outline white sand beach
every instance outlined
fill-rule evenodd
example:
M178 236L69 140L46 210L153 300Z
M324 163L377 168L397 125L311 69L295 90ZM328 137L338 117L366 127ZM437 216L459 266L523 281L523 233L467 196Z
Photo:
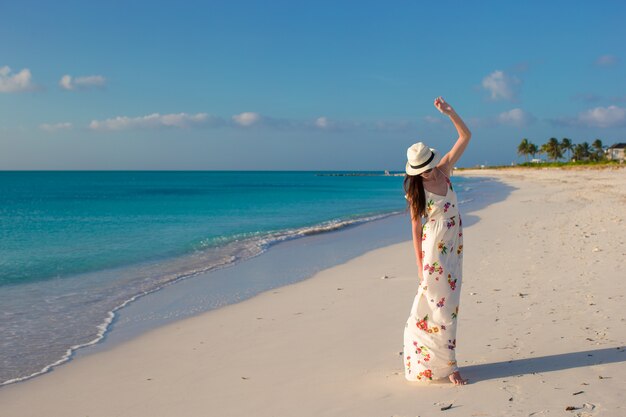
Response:
M626 169L584 170L541 169L467 170L455 175L491 176L515 188L506 199L464 216L464 270L457 339L457 356L462 376L469 379L469 385L408 382L404 377L401 353L404 327L418 283L413 247L411 240L369 252L298 283L266 292L245 301L161 327L107 351L78 358L40 377L0 388L0 413L1 417L42 416L136 417L141 416L430 416L434 415L459 416L625 416L626 410L622 397L626 391L626 331L624 262L626 251Z

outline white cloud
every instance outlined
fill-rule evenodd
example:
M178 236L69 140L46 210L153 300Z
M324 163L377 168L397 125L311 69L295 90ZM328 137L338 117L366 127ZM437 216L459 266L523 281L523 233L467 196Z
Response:
M518 91L518 87L521 83L521 80L513 76L509 76L502 71L497 70L487 76L482 81L482 87L490 92L490 98L493 100L505 100L514 101L517 97Z
M0 93L8 93L30 91L34 89L34 85L32 83L32 78L30 70L26 68L23 69L17 73L12 74L11 68L7 66L0 67Z
M332 120L325 116L316 118L312 123L308 121L302 122L292 122L291 126L296 127L313 128L330 132L361 131L394 132L406 132L417 128L413 122L404 120L381 120L369 122Z
M260 122L262 118L260 114L253 112L244 112L239 114L232 116L232 118L238 125L247 127Z
M510 125L520 127L525 126L533 122L534 118L531 114L526 112L519 108L515 108L508 111L500 113L497 117L498 122L501 124Z
M66 75L62 76L59 82L60 87L66 90L71 90L73 89L72 82L72 77L69 75Z
M626 126L626 108L622 108L617 106L612 105L607 107L598 107L587 110L580 113L575 117L560 117L547 120L554 125L559 126L569 126L588 127L605 128Z
M384 120L378 121L348 121L334 120L324 116L306 120L276 118L253 112L243 112L232 116L230 120L204 113L199 113L194 115L183 113L162 115L158 113L137 117L120 116L103 120L92 120L88 127L93 130L106 130L113 131L131 129L158 128L165 128L170 127L183 128L200 126L213 127L220 127L227 126L233 128L259 128L277 130L315 130L328 132L363 131L404 132L416 128L413 122L398 120L388 121Z
M158 113L154 113L149 115L138 117L134 117L120 116L100 121L94 120L90 123L89 128L93 130L121 130L143 128L185 128L204 125L218 126L224 122L219 118L211 116L206 113L189 114L185 113L171 114L162 115Z
M52 132L60 130L68 130L72 128L72 123L68 122L60 122L62 123L50 124L45 123L40 125L40 129L44 130L45 131Z
M626 124L626 108L623 108L612 105L607 107L597 107L578 114L578 120L583 124L588 126L605 128L606 127L612 127L621 126Z
M105 85L106 81L104 77L99 75L88 76L78 77L75 79L74 84L79 87L101 87Z
M330 126L329 120L325 117L318 117L315 122L315 126L322 129L327 128Z
M62 76L59 82L59 86L63 89L69 91L79 89L101 88L105 86L106 80L103 76L99 75L82 76L74 78L67 74Z
M602 67L609 67L617 65L619 61L619 58L613 55L603 55L599 57L598 57L595 62L596 65Z

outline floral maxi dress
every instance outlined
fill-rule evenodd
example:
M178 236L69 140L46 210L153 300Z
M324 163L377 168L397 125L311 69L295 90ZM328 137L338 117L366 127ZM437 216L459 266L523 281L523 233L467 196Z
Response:
M461 288L463 248L462 224L456 194L448 177L445 178L448 184L447 194L443 196L425 190L426 204L426 217L422 231L423 281L420 285L405 326L403 355L405 378L410 381L425 381L443 378L458 370L455 354L457 325Z

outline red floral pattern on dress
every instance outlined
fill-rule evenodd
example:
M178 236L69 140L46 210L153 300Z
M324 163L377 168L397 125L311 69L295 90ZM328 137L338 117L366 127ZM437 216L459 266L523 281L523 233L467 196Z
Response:
M438 243L438 250L443 254L447 254L448 248L443 240Z
M422 379L422 377L432 380L432 372L430 369L426 369L418 374L418 379Z
M428 322L429 316L427 315L422 318L422 319L417 321L416 324L417 328L429 333L438 333L440 329L439 328L438 326L429 326Z
M434 262L431 266L427 263L424 267L424 271L427 271L431 276L434 272L438 272L439 275L442 275L444 271L443 268L438 262Z
M451 274L448 274L448 282L451 289L454 290L456 289L456 285L457 279L452 279Z
M418 364L419 362L420 364L422 359L424 362L428 362L431 358L431 355L427 346L421 345L423 346L418 346L418 342L414 342L415 352L417 355L421 355L422 356L421 360L418 360Z

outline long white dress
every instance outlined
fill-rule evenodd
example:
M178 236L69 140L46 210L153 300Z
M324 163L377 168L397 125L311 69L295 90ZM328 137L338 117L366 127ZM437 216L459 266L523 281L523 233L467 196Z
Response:
M426 218L422 228L423 281L420 285L405 326L403 355L405 378L410 381L427 381L446 377L458 369L455 353L456 343L456 335L462 277L463 242L461 217L458 207L456 194L448 177L445 178L448 184L447 194L443 196L426 191Z

